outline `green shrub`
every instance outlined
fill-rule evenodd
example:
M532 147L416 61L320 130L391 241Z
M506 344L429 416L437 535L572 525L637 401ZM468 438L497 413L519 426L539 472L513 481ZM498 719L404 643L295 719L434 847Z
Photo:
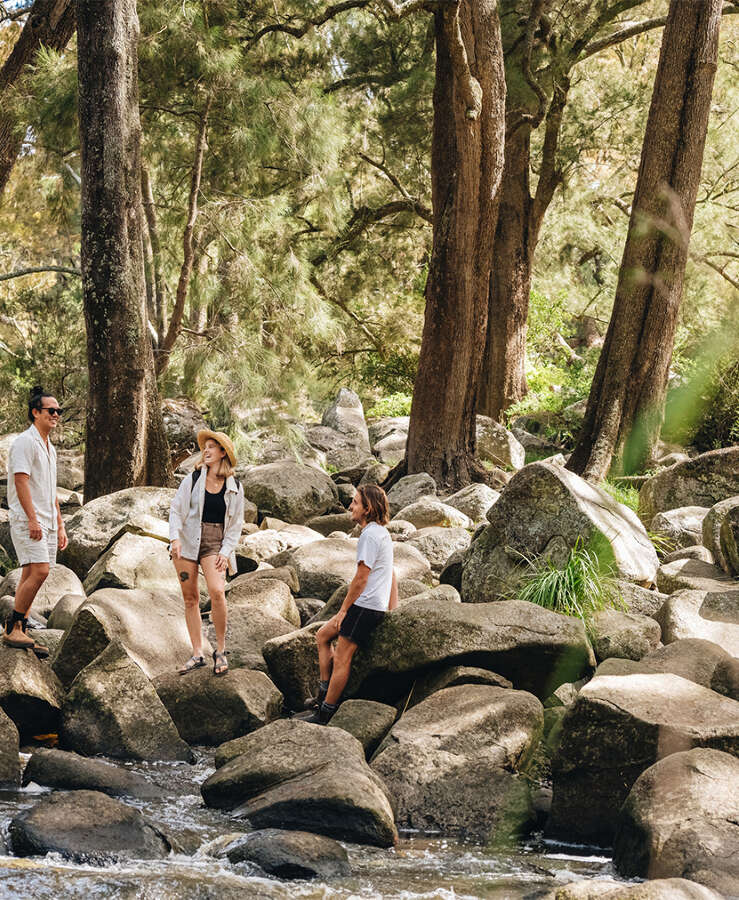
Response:
M410 414L412 397L410 394L396 393L375 402L373 406L366 410L366 418L372 418L405 416Z
M611 561L604 563L605 553L597 548L594 542L586 547L579 537L561 568L550 560L527 560L531 570L525 575L524 585L517 592L517 599L527 601L561 614L580 618L588 631L593 613L610 607L625 608L625 604L619 594L613 575Z

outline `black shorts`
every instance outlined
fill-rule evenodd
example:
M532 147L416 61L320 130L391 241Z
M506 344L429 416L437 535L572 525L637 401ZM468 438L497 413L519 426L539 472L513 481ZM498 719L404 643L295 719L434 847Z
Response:
M383 620L385 616L384 612L363 607L353 604L348 610L340 628L339 634L357 644L361 645L365 643L377 627Z

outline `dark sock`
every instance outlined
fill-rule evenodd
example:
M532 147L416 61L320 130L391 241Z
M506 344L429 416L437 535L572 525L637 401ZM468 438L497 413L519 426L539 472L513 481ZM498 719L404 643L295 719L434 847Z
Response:
M319 692L323 692L325 696L325 692L326 693L328 689L329 681L327 680L319 680Z

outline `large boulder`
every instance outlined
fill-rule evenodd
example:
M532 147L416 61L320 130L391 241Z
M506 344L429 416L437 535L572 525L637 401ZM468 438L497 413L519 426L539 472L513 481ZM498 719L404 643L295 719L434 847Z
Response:
M229 585L227 596L229 608L235 610L257 609L269 615L279 617L296 627L300 626L300 615L290 589L286 583L280 579L271 577L257 577L260 571L236 577Z
M729 654L720 646L710 641L696 638L685 638L653 650L644 656L638 661L618 659L607 659L596 669L596 675L651 674L659 674L670 673L730 697L735 700L739 700L739 691L735 688L739 681L739 660Z
M539 701L529 693L485 685L462 685L439 691L403 714L383 742L372 760L372 768L382 777L397 805L396 818L400 825L424 830L459 831L487 840L520 834L531 821L531 806L528 785L516 775L527 763L543 729L543 710Z
M409 423L409 416L401 416L397 417L390 417L374 420L369 426L369 436L373 454L384 464L394 465L404 459L408 435Z
M398 712L394 707L368 700L346 700L341 704L329 723L331 727L341 728L357 738L363 746L366 757L370 758L395 721Z
M658 565L657 555L641 523L631 510L617 502L604 491L562 467L543 462L529 464L516 473L487 515L489 524L472 544L464 562L462 578L462 598L468 602L487 602L509 596L516 591L529 567L526 560L543 556L562 563L578 540L593 546L605 563L611 564L620 577L626 581L649 584L654 578Z
M739 581L724 573L718 566L696 559L679 559L667 564L661 565L657 572L656 581L658 589L664 593L670 594L683 590L693 590L723 595L732 605L739 608Z
M736 612L736 603L732 604L733 610L721 601L723 595L694 590L682 590L671 595L659 611L657 617L662 629L662 642L667 644L686 638L697 638L707 640L717 644L733 656L739 657L739 625Z
M612 839L618 812L634 782L644 770L661 758L675 752L703 746L739 754L739 703L676 675L668 674L634 674L617 676L599 676L581 688L576 700L563 719L561 739L552 763L553 797L548 829L552 834L574 841L582 840L608 844Z
M167 521L171 502L175 493L174 489L151 487L135 487L121 490L109 495L105 495L90 501L65 522L70 545L59 556L59 560L73 570L80 578L84 577L97 559L130 519L140 515L145 515Z
M709 510L707 507L695 506L689 506L681 508L660 512L655 515L650 524L650 531L662 537L672 546L677 549L701 544L703 522Z
M716 563L724 572L735 576L739 575L739 495L725 499L714 505L703 520L702 533L702 542L712 554Z
M214 678L210 667L203 667L183 677L176 673L159 676L153 683L155 690L169 713L182 739L191 744L216 745L256 730L279 716L282 709L282 695L264 672L236 668L224 678Z
M326 465L340 470L359 466L371 459L367 442L358 434L345 434L324 425L310 425L305 428L305 435L310 445L324 456Z
M198 451L197 431L209 428L200 410L193 401L185 397L163 399L161 405L164 428L171 455L178 461L185 457Z
M61 564L57 564L49 570L49 574L37 593L30 610L32 616L38 615L48 618L54 608L62 597L70 594L80 598L84 602L85 594L81 581L72 570ZM21 568L10 570L0 585L0 596L15 595L22 572Z
M179 589L177 575L169 555L167 545L155 538L141 536L126 532L101 555L90 569L84 581L84 590L89 595L100 589L106 588L139 589L150 591L162 591L176 594Z
M481 684L510 689L512 685L510 681L494 672L477 666L450 665L433 668L416 680L408 702L408 707L414 706L423 701L432 694L445 688L468 684Z
M0 707L0 789L20 785L21 771L19 752L19 733L14 723Z
M284 460L264 465L251 467L243 474L242 481L245 494L256 505L262 514L277 516L288 522L302 524L314 516L333 511L338 502L336 486L329 476L315 468L290 461Z
M480 483L473 483L465 487L443 500L446 504L459 510L467 516L473 523L486 522L486 515L490 508L496 503L500 496L500 492L492 489L488 485Z
M722 896L713 890L690 880L677 878L652 880L638 884L620 882L608 879L584 879L554 888L550 891L528 895L526 899L537 900L726 900Z
M349 695L394 702L405 695L419 673L434 665L465 664L485 667L510 679L516 687L546 698L562 682L575 680L590 670L594 661L582 622L522 601L507 601L484 604L466 604L422 598L410 600L385 617L366 645L355 657L348 689Z
M318 655L315 634L324 622L319 622L266 641L261 650L267 664L269 675L282 693L287 707L294 710L302 710L305 699L315 695L318 686L319 676Z
M327 537L337 531L348 533L352 531L356 525L348 511L343 513L336 513L314 517L307 522L308 526L316 531L322 536Z
M729 896L739 896L739 760L732 755L711 749L695 749L672 754L644 771L634 784L621 810L614 841L614 864L622 875L655 878L684 877L707 885Z
M639 660L659 645L661 636L660 625L652 618L615 609L605 609L595 613L591 620L589 634L596 658L599 662L612 657L626 658L632 660Z
M700 506L710 508L720 501L739 494L739 445L704 453L692 459L671 466L648 479L641 488L639 496L639 516L645 524L651 522L657 513L686 506Z
M369 435L362 404L357 394L346 388L340 388L333 402L325 411L322 418L322 425L333 429L344 435L356 437L369 456L370 448Z
M330 538L308 544L292 552L289 559L290 564L296 571L300 587L300 595L327 600L338 587L350 583L356 571L356 554L357 542L353 539ZM395 572L398 579L410 578L423 580L428 578L430 573L430 565L417 549L395 542L393 546Z
M516 437L501 424L486 416L478 415L476 419L476 432L477 456L483 461L487 461L505 469L519 469L525 465L525 449Z
M472 528L474 524L466 515L454 507L447 505L434 496L429 495L422 497L399 510L393 518L410 523L417 529L432 527L449 527Z
M405 543L406 547L415 547L429 563L433 572L440 573L453 553L466 550L470 546L471 538L469 531L462 527L426 527L418 529Z
M624 604L629 612L654 618L668 598L668 595L655 590L648 589L634 583L621 580L617 580L615 586L620 602Z
M60 741L64 747L88 756L105 755L125 759L194 761L192 751L179 736L173 722L151 683L139 666L130 658L121 644L115 640L94 660L77 675L65 699L61 714Z
M126 590L107 588L96 592L78 609L52 662L53 669L64 685L69 685L78 673L115 639L121 643L130 657L139 665L147 677L151 678L168 671L191 655L192 647L185 622L182 598L172 594L139 590Z
M48 665L38 660L31 651L10 648L0 643L0 707L13 722L24 740L35 735L53 733L57 730L64 692L59 680Z
M228 608L227 650L230 669L249 669L267 672L267 666L262 653L262 648L266 642L274 638L294 631L296 625L281 617L271 614L251 605ZM216 638L214 626L210 624L207 633L212 646L216 646Z
M155 784L144 777L119 766L101 760L84 757L72 752L55 749L37 748L33 752L23 772L23 785L32 783L64 790L89 790L98 791L113 796L128 796L142 799L161 798L164 792Z
M264 829L251 832L233 841L223 849L222 854L232 863L248 862L256 866L268 875L282 879L301 879L320 878L324 880L349 875L351 871L346 850L336 841L330 838L305 831L289 831L277 829Z
M12 851L17 856L44 856L49 853L56 853L75 862L99 865L125 859L162 859L168 856L173 848L168 838L154 826L149 823L139 811L100 792L83 790L51 795L11 820L9 830Z
M339 728L326 728L294 719L275 722L238 740L238 755L222 766L202 784L201 792L207 806L233 810L235 814L245 816L255 828L269 827L306 830L351 842L387 847L393 845L397 839L392 810L381 781L366 764L363 747L358 740Z
M424 496L436 494L436 484L433 478L425 472L401 477L387 492L387 497L391 516L395 517L400 510Z

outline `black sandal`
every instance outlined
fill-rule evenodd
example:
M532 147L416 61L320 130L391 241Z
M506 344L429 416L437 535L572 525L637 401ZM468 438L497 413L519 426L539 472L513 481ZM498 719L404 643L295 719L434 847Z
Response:
M215 677L221 677L226 675L229 671L228 662L225 654L217 651L213 651L214 666L213 670Z
M205 660L203 656L197 656L193 655L178 671L179 675L184 675L194 670L206 666Z

